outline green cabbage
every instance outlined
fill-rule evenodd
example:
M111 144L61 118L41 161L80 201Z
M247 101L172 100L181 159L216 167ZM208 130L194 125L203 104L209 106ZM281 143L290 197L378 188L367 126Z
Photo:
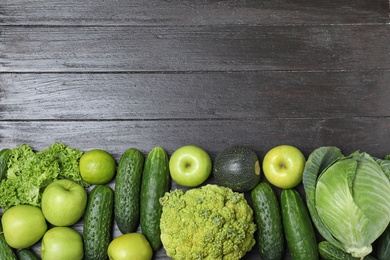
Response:
M368 154L357 151L345 157L337 147L321 147L312 152L307 161L303 175L303 182L307 203L313 222L321 235L328 241L339 248L357 258L362 258L372 252L372 244L384 231L390 222L390 160L375 159Z
M54 180L59 179L70 179L86 186L88 185L83 181L79 172L79 160L82 154L81 150L72 148L61 143L56 142L45 150L37 152L34 152L32 148L26 144L22 144L15 148L11 149L11 154L8 161L6 178L1 181L0 186L0 207L6 209L14 205L25 204L36 206L40 206L41 200L41 195L45 187Z

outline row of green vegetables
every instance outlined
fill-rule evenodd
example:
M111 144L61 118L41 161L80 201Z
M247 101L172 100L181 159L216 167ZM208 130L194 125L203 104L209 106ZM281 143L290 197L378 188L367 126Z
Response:
M320 147L312 152L305 163L302 175L305 201L294 188L282 189L279 198L272 187L266 182L259 183L251 192L255 219L258 229L257 238L258 246L262 259L282 259L285 251L284 245L285 241L293 259L316 259L320 256L324 259L390 259L390 228L389 224L390 216L390 154L383 159L375 158L366 153L357 151L347 156L343 155L340 149L336 147ZM320 241L316 236L317 231L322 236Z
M287 245L293 259L346 259L390 259L390 158L379 159L358 151L345 157L337 147L321 147L313 151L307 159L303 173L304 200L294 188L282 189L280 197L276 194L273 185L266 182L260 182L251 190L252 206L247 202L243 193L234 191L230 188L215 184L200 185L186 191L179 189L169 191L169 159L163 148L155 147L146 158L136 149L131 148L122 155L117 170L115 182L115 196L107 185L96 185L89 194L90 207L84 216L85 259L107 259L107 246L112 239L112 214L119 229L123 234L135 232L140 225L141 231L147 238L154 252L163 246L168 256L174 259L241 259L256 243L262 259L283 259ZM78 160L83 152L57 143L42 152L34 153L31 148L25 145L12 150L20 154L7 159L6 165L0 158L1 181L0 188L0 206L6 210L16 204L40 205L41 192L48 183L56 179L69 179L88 187L78 173ZM19 179L17 173L11 181L6 181L6 176L16 172L23 172L23 167L28 167L28 178ZM32 158L21 164L18 156ZM323 237L324 241L317 241L316 231Z
M293 259L318 259L319 255L324 260L363 259L390 259L390 251L389 200L390 158L380 159L373 158L366 153L357 152L345 157L337 147L321 147L312 152L307 160L303 174L303 184L305 195L305 202L295 189L282 189L279 199L273 189L266 183L261 183L251 191L255 216L259 230L258 237L258 244L260 253L265 259L281 259L285 239ZM321 241L316 236L317 232L322 236Z

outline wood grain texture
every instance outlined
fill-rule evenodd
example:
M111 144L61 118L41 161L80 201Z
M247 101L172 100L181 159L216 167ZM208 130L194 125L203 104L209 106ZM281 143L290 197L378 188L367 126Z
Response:
M175 74L99 74L95 73L89 74L0 74L0 91L3 97L0 104L0 120L143 120L176 119L235 119L262 120L272 118L333 118L356 117L388 117L390 113L390 104L387 100L390 95L390 71L370 71L368 72L275 72L207 73Z
M25 0L6 0L0 7L0 22L4 24L25 25L123 25L153 25L157 24L166 25L217 25L236 24L253 25L296 24L337 24L384 23L388 22L389 4L387 0L346 0L342 1L334 0L319 1L301 0L268 0L264 1L248 0L240 1L188 0L128 1L123 0L109 1L100 0L92 1L83 1L71 0L67 1Z
M339 70L353 70L357 71L373 69L390 70L390 25L328 26L228 26L166 27L22 27L6 26L0 27L1 43L0 72L116 72L131 71L135 72L222 71L290 70L296 71Z
M159 120L133 121L42 121L32 121L2 122L0 129L1 146L11 148L21 143L27 142L34 148L38 150L44 149L56 141L61 141L71 146L79 148L85 151L95 148L107 149L118 159L122 153L130 147L135 147L146 155L154 146L162 146L170 154L176 149L183 145L190 144L199 145L209 152L213 158L223 149L231 145L238 144L251 146L262 158L268 150L277 145L286 143L299 147L306 156L317 147L325 145L335 145L347 154L359 149L378 157L382 157L389 153L390 131L390 118L351 118L307 119L271 118L259 120Z
M253 0L158 0L154 1L112 0L85 1L81 0L5 0L0 2L0 148L12 148L23 143L29 144L36 150L42 150L57 141L85 151L95 148L104 149L112 153L117 161L127 148L134 147L146 155L155 146L163 146L170 156L178 147L188 144L198 145L208 151L213 158L226 147L237 144L246 145L255 150L261 160L269 149L280 144L296 145L307 157L316 147L330 145L338 146L346 155L359 149L379 158L390 153L390 9L388 0L267 0L263 1ZM155 260L169 260L162 248L154 256ZM259 255L255 246L244 259L258 259ZM73 227L82 232L82 221ZM37 252L41 249L38 243L33 249ZM116 226L113 231L114 236L119 236ZM184 188L172 182L172 187ZM291 259L287 249L285 259ZM301 184L297 189L303 194ZM114 188L115 182L108 184ZM208 182L215 183L212 177Z

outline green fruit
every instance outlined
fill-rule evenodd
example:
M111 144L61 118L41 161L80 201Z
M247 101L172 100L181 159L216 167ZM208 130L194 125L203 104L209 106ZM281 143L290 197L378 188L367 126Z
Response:
M187 145L181 147L174 151L169 161L169 170L173 181L182 186L189 187L195 187L202 184L203 182L207 180L211 173L212 169L212 161L208 153L203 149L197 146L193 145Z
M86 207L87 201L87 193L84 187L74 181L67 179L62 179L58 180L55 180L48 185L45 189L42 195L41 204L41 208L46 220L50 223L55 226L70 226L76 223L81 218L84 213Z
M283 189L287 189L295 187L302 181L303 173L306 161L305 157L299 149L293 146L289 145L280 145L273 148L267 152L263 159L262 166L263 173L266 178L270 183L279 188Z
M8 245L6 241L3 232L1 224L0 226L0 260L16 260L18 259L15 254L12 248Z
M149 243L143 234L138 232L132 232L119 236L112 240L108 248L108 255L110 259L117 260L126 260L130 259L139 260L151 260L153 256L153 251Z
M230 188L235 191L242 192L248 191L252 189L259 183L260 179L260 164L258 158L256 154L253 150L248 147L242 146L233 146L227 148L218 154L215 160L214 165L213 174L216 180L222 185Z
M4 237L5 237L7 244L14 248L26 248L31 246L38 242L42 237L47 230L47 224L41 209L37 207L29 205L16 205L6 210L1 219Z
M43 260L81 260L83 259L84 252L83 247L83 239L80 233L74 229L70 227L57 227L55 226L48 230L43 237L41 243L41 251L40 253Z

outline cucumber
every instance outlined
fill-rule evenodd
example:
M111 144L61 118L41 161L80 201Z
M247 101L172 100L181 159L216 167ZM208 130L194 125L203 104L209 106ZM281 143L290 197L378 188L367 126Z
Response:
M327 241L322 241L318 243L318 250L321 257L325 260L353 260L358 258L354 258L351 254L345 252L339 248Z
M354 257L350 254L345 252L339 248L327 241L322 241L318 243L318 248L319 254L323 260L361 260L360 258L356 258ZM376 258L370 255L364 256L364 260L377 260ZM386 258L384 259L388 259L390 258Z
M140 151L134 148L129 148L122 156L118 166L115 184L114 209L114 214L117 225L119 229L123 234L128 233L135 232L138 228L140 216L140 197L141 181L144 163L144 156Z
M39 260L40 258L31 250L27 248L23 248L16 251L17 255L19 260Z
M260 255L262 260L278 260L283 259L284 251L284 237L283 226L280 207L276 194L269 184L265 182L261 182L251 192L252 204L253 202L254 217L257 227L257 242Z
M378 259L371 255L368 255L364 257L364 260L378 260ZM390 258L385 258L388 259Z
M170 179L169 173L168 158L166 151L160 147L154 147L149 153L145 161L143 175L141 183L140 206L140 219L141 231L145 236L149 242L153 250L155 251L161 247L162 243L160 237L160 219L162 211L162 206L159 202L159 199L164 196L165 192L169 191Z
M8 245L5 239L2 228L2 226L0 223L0 260L18 260L18 259L12 248Z
M6 178L7 174L8 166L8 161L11 154L11 150L7 148L0 150L0 181Z
M294 189L284 189L281 193L281 203L282 219L286 242L291 254L293 260L314 260L319 258L317 241L315 233L308 210L299 193Z
M390 225L389 225L379 238L377 241L378 242L376 252L377 250L376 255L379 260L389 260L390 258Z
M88 197L88 202L84 218L83 229L84 251L84 260L92 260L107 259L108 257L107 250L111 240L112 228L114 193L110 187L105 185L96 185L91 191Z

